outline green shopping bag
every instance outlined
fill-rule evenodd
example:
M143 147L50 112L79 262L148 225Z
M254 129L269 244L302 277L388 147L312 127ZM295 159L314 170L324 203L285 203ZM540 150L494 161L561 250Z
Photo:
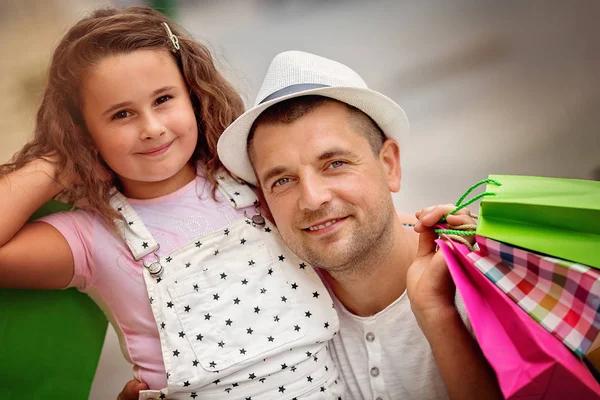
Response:
M570 179L503 175L492 175L488 178L501 182L501 187L489 182L486 191L496 194L483 197L480 205L479 220L476 234L541 253L594 267L600 269L600 182Z
M88 296L73 288L66 290L24 290L0 289L0 390L3 399L9 400L36 399L88 399L107 328L107 321L104 315ZM69 205L56 201L50 201L34 214L32 220L55 212L69 210Z

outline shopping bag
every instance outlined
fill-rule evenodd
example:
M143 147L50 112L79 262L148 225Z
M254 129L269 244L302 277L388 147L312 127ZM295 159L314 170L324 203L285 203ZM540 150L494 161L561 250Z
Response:
M600 326L600 271L583 265L538 254L487 238L480 236L475 237L480 250L468 254L469 260L490 280L547 330L559 339L577 355L582 357L599 346L594 342L598 337Z
M594 267L600 269L600 182L581 180L525 176L491 175L490 179L500 182L501 186L489 182L486 191L495 195L485 197L481 200L477 234L516 246L562 259Z
M445 257L450 273L463 300L476 339L486 359L496 374L500 388L505 398L533 400L537 399L552 400L574 399L583 400L600 398L600 387L584 364L557 339L534 320L478 270L468 256L470 251L463 244L438 240L438 244Z

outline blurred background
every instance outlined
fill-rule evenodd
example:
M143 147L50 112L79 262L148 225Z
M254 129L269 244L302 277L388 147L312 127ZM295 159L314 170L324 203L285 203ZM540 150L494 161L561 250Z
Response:
M70 25L93 9L105 5L121 7L134 4L157 5L213 51L221 69L242 94L248 105L252 104L270 60L279 52L292 49L308 51L345 63L361 74L370 87L391 97L404 108L411 122L411 140L404 148L402 189L395 199L398 208L409 213L431 204L453 202L472 184L490 174L519 174L600 180L600 3L596 0L561 1L557 0L502 1L488 0L458 0L417 2L405 0L221 0L106 1L90 0L2 0L0 8L0 162L5 162L30 138L52 51ZM114 333L110 327L90 399L114 399L131 375L131 368L123 359Z

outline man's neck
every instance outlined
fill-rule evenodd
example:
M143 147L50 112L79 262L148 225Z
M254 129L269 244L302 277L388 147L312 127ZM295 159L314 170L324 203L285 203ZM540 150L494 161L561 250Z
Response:
M352 313L359 316L371 316L383 310L401 296L406 288L406 275L408 268L416 256L417 242L417 236L411 229L403 226L398 220L394 222L391 243L378 254L371 258L362 260L360 265L354 265L350 272L339 273L323 271L325 279L340 302Z

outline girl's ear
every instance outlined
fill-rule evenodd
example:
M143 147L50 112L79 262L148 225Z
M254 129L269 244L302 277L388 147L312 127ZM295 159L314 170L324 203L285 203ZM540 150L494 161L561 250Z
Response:
M400 190L401 176L400 153L399 145L395 140L387 139L384 143L379 154L379 160L382 166L389 188L391 192L397 192Z

